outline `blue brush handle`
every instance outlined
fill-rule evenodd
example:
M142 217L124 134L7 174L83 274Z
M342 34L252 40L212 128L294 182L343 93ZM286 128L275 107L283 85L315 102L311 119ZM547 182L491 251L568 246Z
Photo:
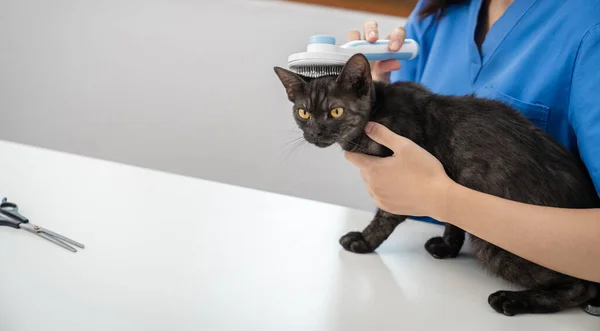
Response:
M395 52L390 51L388 47L389 44L389 40L378 40L374 42L370 42L363 40L352 41L340 46L342 48L349 52L356 53L362 53L370 61L397 60L409 60L413 59L418 55L419 49L418 44L413 39L406 39L399 51Z

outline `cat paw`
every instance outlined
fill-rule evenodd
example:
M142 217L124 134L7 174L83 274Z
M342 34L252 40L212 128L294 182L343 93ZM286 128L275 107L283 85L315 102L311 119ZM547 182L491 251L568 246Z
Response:
M530 309L528 304L526 300L523 295L518 292L506 291L498 291L488 296L488 302L493 309L497 312L503 314L507 316L515 316L513 315L528 313Z
M430 255L437 259L454 258L458 255L458 251L452 248L446 244L442 237L434 237L427 241L424 246L426 250L430 253Z
M363 237L362 232L350 232L340 238L339 242L343 247L345 249L352 252L357 253L369 253L374 251L368 244Z

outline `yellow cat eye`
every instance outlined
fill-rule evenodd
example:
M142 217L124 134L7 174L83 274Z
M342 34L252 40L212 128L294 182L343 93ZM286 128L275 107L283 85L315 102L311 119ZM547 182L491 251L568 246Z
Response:
M338 107L331 110L330 113L333 118L340 118L343 114L344 110L342 109L344 108Z
M310 113L307 112L303 109L298 109L298 113L299 115L302 119L306 119L310 118Z

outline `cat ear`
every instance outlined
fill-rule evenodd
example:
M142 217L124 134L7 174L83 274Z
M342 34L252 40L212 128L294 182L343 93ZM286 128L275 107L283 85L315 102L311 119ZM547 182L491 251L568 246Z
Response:
M304 87L306 83L304 79L295 73L285 69L278 67L274 67L274 70L283 84L285 88L288 95L288 99L293 102L294 102L298 95L304 91Z
M336 81L337 85L341 88L346 90L355 92L359 96L363 96L369 93L372 83L371 70L370 65L366 57L362 54L359 53L352 56L346 63Z

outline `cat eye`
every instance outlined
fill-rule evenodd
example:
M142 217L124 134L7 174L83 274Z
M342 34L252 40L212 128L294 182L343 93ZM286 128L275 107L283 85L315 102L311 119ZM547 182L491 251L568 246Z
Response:
M344 111L343 112L343 108L339 107L338 107L331 110L330 113L333 118L340 118L342 115Z
M299 109L298 110L298 114L301 118L306 120L310 118L310 113L305 110L301 108Z

